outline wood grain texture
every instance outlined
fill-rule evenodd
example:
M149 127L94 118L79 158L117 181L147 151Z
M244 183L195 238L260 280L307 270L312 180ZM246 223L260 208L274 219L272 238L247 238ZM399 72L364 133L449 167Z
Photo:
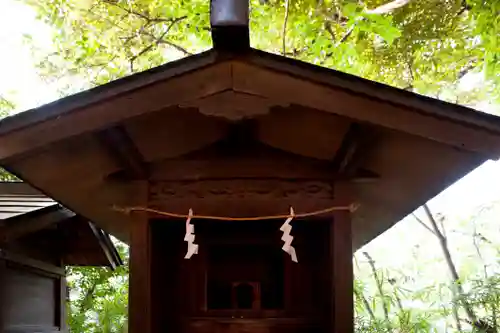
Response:
M63 139L91 131L103 128L110 124L147 113L162 110L170 106L174 106L187 100L198 98L231 88L231 63L222 63L174 78L131 91L124 95L118 95L112 99L100 101L76 110L66 115L55 118L48 121L37 123L20 131L13 132L6 136L0 136L0 159L10 158Z
M41 273L47 274L51 276L64 276L65 274L64 268L45 262L41 260L34 259L25 255L4 250L0 250L0 258L8 262L12 262L19 265L27 267L28 269L37 270Z
M18 267L7 267L4 283L5 283L4 306L4 325L7 330L19 327L39 326L46 327L57 327L56 319L57 303L59 303L59 298L56 299L55 293L59 285L59 279L36 274Z
M0 258L0 332L4 332L5 325L5 321L4 316L6 306L5 291L5 286L6 268L6 264L5 260Z
M132 222L130 232L130 265L129 300L129 333L152 333L152 308L151 295L152 291L151 286L151 233L149 220L145 214L135 214ZM147 182L137 182L137 202L147 204L147 196L148 186Z
M473 151L497 159L500 155L500 131L495 132L484 130L466 124L427 114L420 113L415 110L340 89L336 87L321 84L285 73L281 73L278 69L263 68L243 62L236 62L232 64L233 72L233 89L239 92L258 95L285 102L328 112L360 121L419 136L439 142L461 149Z
M253 216L286 214L292 205L298 214L328 208L335 205L333 194L333 187L330 182L318 181L279 180L273 179L227 179L223 180L189 181L183 182L174 181L151 182L149 194L149 206L160 210L179 213L186 213L191 208L195 209L195 214L242 217Z
M330 244L331 248L332 270L331 274L332 280L332 304L333 308L331 333L354 333L354 317L353 284L354 282L352 260L352 232L351 221L349 212L338 212L335 215L331 225L331 239Z

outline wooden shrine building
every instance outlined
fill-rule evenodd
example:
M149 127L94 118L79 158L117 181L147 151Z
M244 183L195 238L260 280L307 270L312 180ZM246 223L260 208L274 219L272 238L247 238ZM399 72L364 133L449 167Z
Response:
M131 246L129 326L130 333L168 332L199 333L353 332L352 253L486 160L500 157L500 122L499 118L334 71L250 48L248 33L248 4L230 0L224 2L212 0L212 32L214 47L209 51L142 72L0 121L0 164L15 175ZM291 247L283 246L281 227L292 206L297 216L290 222L293 248L299 262L292 261ZM299 214L325 210L329 212L300 218ZM284 218L256 220L246 218L278 215ZM197 245L197 253L185 260L186 251ZM195 217L186 226L186 217L191 208ZM210 219L206 216L242 218L237 220ZM162 215L147 209L175 214ZM190 239L191 229L194 224L194 241Z
M87 220L62 206L25 183L18 182L0 183L0 333L50 333L66 330L66 307L67 293L65 279L65 266L107 266L113 269L122 263L120 258L108 234Z

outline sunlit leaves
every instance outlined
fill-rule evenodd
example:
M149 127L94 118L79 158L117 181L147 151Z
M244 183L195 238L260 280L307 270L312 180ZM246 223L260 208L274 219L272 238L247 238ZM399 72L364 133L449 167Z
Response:
M478 0L464 2L455 0L435 1L413 1L385 14L367 14L371 10L387 3L383 0L372 0L364 2L329 0L289 0L289 12L286 31L283 31L285 16L285 0L251 0L251 42L254 47L281 54L283 50L283 37L287 56L357 75L398 87L457 102L463 101L442 91L454 86L468 71L484 72L486 79L499 83L499 28L498 1L483 2ZM42 19L54 28L54 40L56 51L48 58L39 53L41 73L46 77L70 77L89 83L80 85L80 89L99 84L210 48L209 1L203 0L127 0L85 0L58 0L44 1L24 0L36 8ZM470 93L464 102L472 102L480 98ZM500 92L493 90L487 96L500 97Z
M120 242L115 241L115 245L125 262L125 266L119 267L115 272L106 268L86 267L72 267L68 268L68 284L70 291L70 302L68 306L69 324L71 328L71 332L78 333L125 333L127 330L128 284L128 248Z

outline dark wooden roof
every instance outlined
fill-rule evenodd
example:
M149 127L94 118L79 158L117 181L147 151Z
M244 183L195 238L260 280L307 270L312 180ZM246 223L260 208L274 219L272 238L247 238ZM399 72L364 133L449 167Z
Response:
M179 175L178 179L194 179L207 170L198 170L193 159L192 171L177 160L187 154L204 149L224 138L232 126L226 120L256 119L257 124L256 141L291 155L283 157L283 161L296 157L302 166L322 163L330 166L333 174L341 170L352 146L357 146L357 161L347 161L375 181L353 182L361 208L354 214L354 247L358 247L375 237L486 160L500 157L500 118L470 109L422 96L332 70L252 49L236 53L213 50L151 69L5 119L0 122L0 163L11 172L123 240L128 241L130 220L110 209L112 205L137 203L137 190L132 183L122 183L107 177L125 169L131 177L144 178L144 173L167 165L172 175ZM291 168L284 168L282 173L292 173ZM174 171L192 172L191 176Z
M11 184L5 185L5 183L0 183L0 221L4 220L35 211L51 206L56 205L55 201L38 192L34 191L19 191L18 186L11 186Z
M143 72L137 73L47 104L41 107L30 110L0 120L0 136L9 133L46 121L62 117L69 112L78 110L114 97L122 96L128 93L168 79L201 70L218 63L222 63L232 59L238 60L264 68L292 75L313 82L343 90L348 93L369 98L371 100L383 102L393 106L403 107L408 111L467 126L478 130L490 132L495 135L500 133L500 117L494 115L483 113L467 107L435 99L341 72L303 62L254 49L250 49L242 55L232 56L222 55L215 50L211 50L159 66ZM500 147L491 147L484 143L484 152L494 158L499 158ZM472 137L465 141L458 146L473 149L472 145L478 145ZM4 153L0 149L0 157L6 157ZM413 123L412 126L419 127L419 124ZM389 121L381 118L381 122ZM447 135L441 133L438 137Z
M93 224L67 209L52 199L42 194L27 184L19 182L0 182L0 239L6 244L53 226L57 225L60 232L59 236L64 238L61 242L64 249L64 263L68 265L89 266L108 266L115 268L123 263L109 235Z

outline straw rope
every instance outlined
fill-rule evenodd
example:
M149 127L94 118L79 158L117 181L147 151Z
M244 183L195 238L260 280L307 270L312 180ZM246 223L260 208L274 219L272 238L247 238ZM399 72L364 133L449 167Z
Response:
M359 205L355 204L344 206L334 206L319 210L303 213L298 213L293 215L287 214L265 216L249 217L229 217L205 215L192 215L175 213L162 211L146 207L122 207L114 206L113 210L126 214L130 214L134 212L145 212L163 216L186 219L190 217L194 219L218 220L225 221L258 221L262 220L285 219L290 217L299 218L308 217L327 214L336 211L348 211L352 213L357 209Z

